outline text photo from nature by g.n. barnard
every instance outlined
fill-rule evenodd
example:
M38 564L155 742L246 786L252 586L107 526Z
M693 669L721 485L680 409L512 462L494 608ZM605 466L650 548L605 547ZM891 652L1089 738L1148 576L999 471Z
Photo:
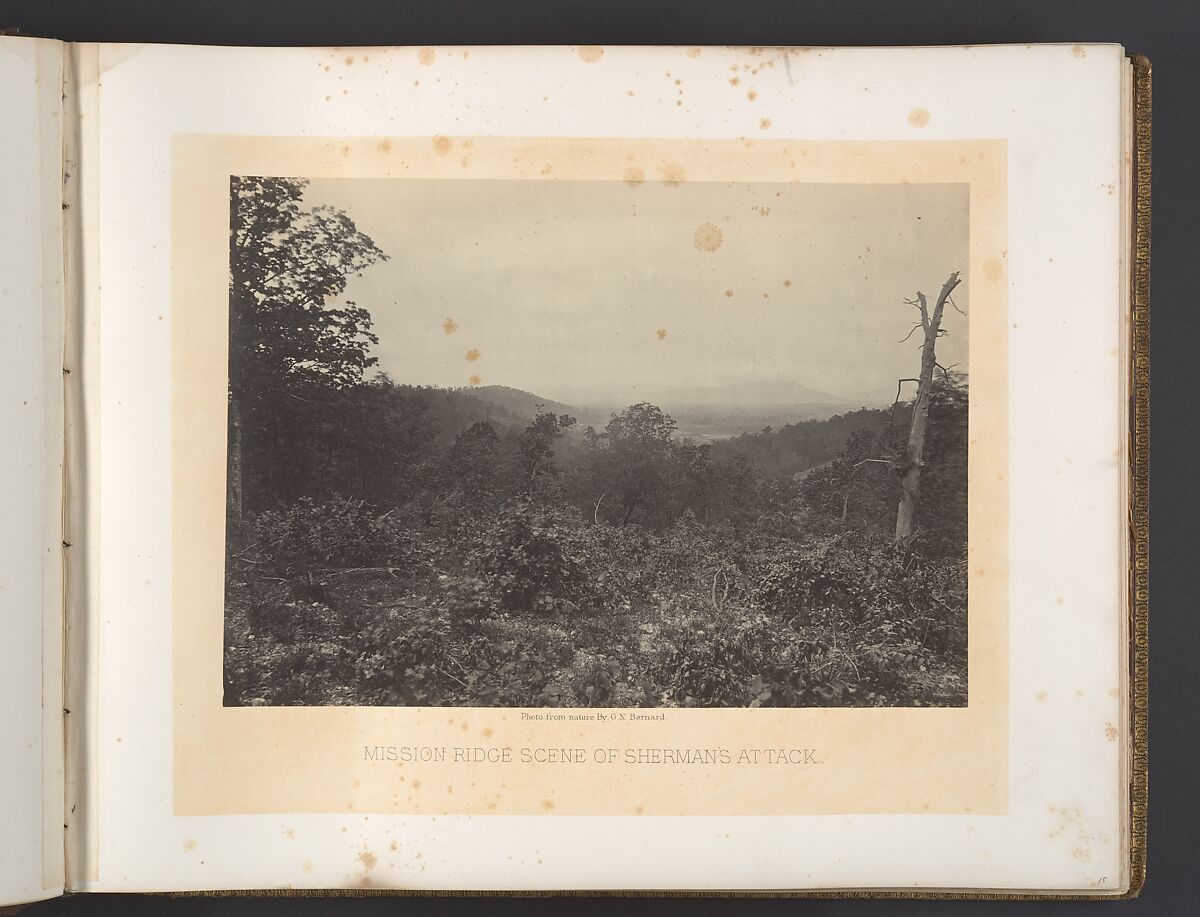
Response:
M230 180L230 300L224 699L225 706L722 707L961 707L967 704L968 184L343 179L236 176Z

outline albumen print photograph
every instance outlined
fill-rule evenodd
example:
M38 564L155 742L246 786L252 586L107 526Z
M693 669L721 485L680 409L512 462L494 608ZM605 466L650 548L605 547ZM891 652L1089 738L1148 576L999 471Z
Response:
M224 638L224 706L711 707L963 707L967 702L968 184L314 178L241 175L230 178L228 423Z

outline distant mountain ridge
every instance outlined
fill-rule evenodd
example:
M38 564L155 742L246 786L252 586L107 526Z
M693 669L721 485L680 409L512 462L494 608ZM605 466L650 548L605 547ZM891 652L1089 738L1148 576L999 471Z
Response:
M658 393L657 397L666 404L731 408L735 407L756 408L790 405L845 405L851 401L842 396L819 390L791 381L751 381L746 382L675 389Z
M859 406L850 399L793 382L767 381L685 388L654 393L646 392L637 394L629 401L649 401L672 416L677 421L677 435L703 442L710 442L774 426L809 420L821 420ZM611 416L627 407L627 403L572 405L520 389L502 385L487 385L460 389L465 394L501 416L530 420L540 411L571 415L579 421L579 429L589 425L602 429Z

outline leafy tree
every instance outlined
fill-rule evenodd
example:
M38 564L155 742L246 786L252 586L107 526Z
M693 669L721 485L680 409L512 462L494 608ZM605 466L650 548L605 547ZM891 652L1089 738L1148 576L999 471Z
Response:
M369 311L352 302L334 304L350 278L387 257L343 212L331 207L304 208L302 198L307 182L299 178L231 177L230 190L230 337L229 390L230 461L229 510L235 522L242 518L244 465L271 457L246 431L259 431L272 414L275 439L289 437L281 422L300 419L277 413L285 399L301 404L327 403L327 393L357 385L374 361L368 350L376 342Z
M617 520L622 526L640 517L661 523L661 511L671 479L672 444L671 439L676 427L675 420L654 405L644 402L630 406L619 414L614 414L605 428L604 438L607 445L601 460L602 474L619 510Z
M326 477L324 491L353 494L362 499L378 503L401 503L414 498L430 476L430 459L436 434L436 419L425 395L421 390L395 384L382 374L372 381L337 390L330 397L336 434L332 444L339 452L337 464Z
M534 494L545 479L557 476L558 470L553 463L555 444L577 420L566 414L557 414L540 410L520 437L520 466L527 493Z
M927 459L917 509L917 525L927 551L935 555L965 557L967 541L967 486L969 441L968 428L969 406L966 376L950 372L932 384L929 411L929 430L925 445Z
M756 511L755 482L751 464L743 455L734 454L728 460L718 461L713 459L711 445L686 441L672 444L672 466L675 474L672 483L671 518L690 512L707 526L728 522L741 522L753 516Z
M850 435L842 452L832 461L812 471L803 478L802 491L809 505L823 518L836 521L838 528L853 528L875 533L893 530L899 487L893 464L901 448L899 436L886 425L881 431L860 430Z
M500 457L501 443L493 424L488 421L478 421L459 433L448 453L446 470L453 485L461 490L469 506L476 507L492 505L497 500L496 487L499 476L498 462Z

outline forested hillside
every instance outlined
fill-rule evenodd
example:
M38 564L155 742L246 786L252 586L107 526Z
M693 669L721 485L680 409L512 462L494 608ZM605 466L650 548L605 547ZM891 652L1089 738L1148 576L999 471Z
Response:
M963 705L966 701L966 379L944 370L929 384L927 425L914 532L897 538L899 506L909 470L911 408L854 412L705 445L679 435L674 418L650 402L628 405L599 424L583 425L563 406L514 389L458 390L397 385L373 373L370 311L353 303L334 306L349 276L385 258L344 213L303 210L303 182L283 179L235 179L231 291L230 442L226 596L225 701L229 705L342 704L573 706Z
M536 394L502 385L472 386L468 391L471 396L481 402L495 407L527 422L535 415L540 412L566 413L574 410L567 405Z
M861 430L880 430L893 421L891 410L864 409L836 415L826 420L809 420L785 424L777 429L769 427L755 433L749 433L713 443L713 457L726 460L738 456L747 460L757 473L765 477L796 474L829 462L841 452L850 436ZM903 426L907 424L910 414L907 405L898 406L894 422Z

